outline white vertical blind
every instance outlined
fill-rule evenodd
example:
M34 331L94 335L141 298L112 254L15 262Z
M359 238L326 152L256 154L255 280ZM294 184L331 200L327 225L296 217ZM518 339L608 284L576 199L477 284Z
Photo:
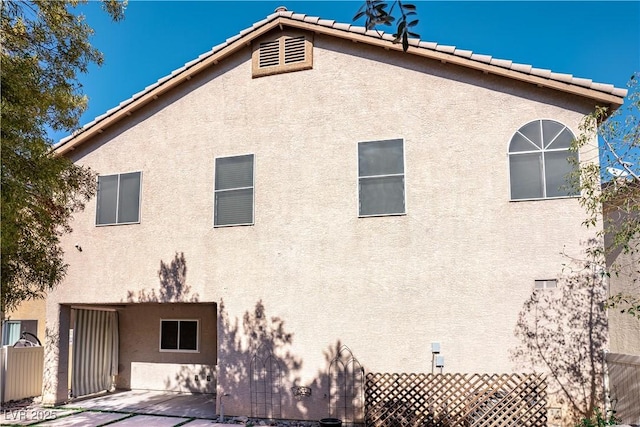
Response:
M21 325L20 321L6 321L3 323L2 340L2 345L13 345L20 339Z
M73 357L72 388L73 396L81 396L107 390L112 386L112 376L117 375L118 367L119 340L117 312L110 311L75 309L76 317L74 332Z

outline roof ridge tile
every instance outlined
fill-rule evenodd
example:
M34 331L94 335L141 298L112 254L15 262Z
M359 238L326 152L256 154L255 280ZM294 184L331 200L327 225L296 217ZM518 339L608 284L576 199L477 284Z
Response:
M239 34L241 36L243 36L255 30L255 28L253 27L249 27L240 31Z
M435 50L437 47L437 43L433 42L421 41L420 40L419 47L431 50Z
M349 31L351 27L351 25L346 23L341 23L335 22L332 27L335 29L337 29L345 31Z
M511 60L500 59L496 58L492 58L490 62L490 64L504 68L510 68L512 64Z
M270 14L269 14L266 19L268 21L273 21L271 20L275 19L280 16L280 12L275 12Z
M366 27L358 26L351 26L349 30L352 32L359 34L366 34L367 30Z
M480 54L472 53L471 58L469 59L489 64L491 61L492 57L489 55Z
M577 85L585 87L590 88L592 84L593 83L591 79L581 78L574 77L573 79L573 83Z
M571 74L561 73L551 72L550 77L551 79L556 80L567 83L571 83L573 79L573 75Z
M516 63L512 63L511 67L510 68L515 71L521 72L526 74L530 74L532 67L533 69L532 65L526 64Z
M253 24L250 28L254 28L255 29L260 27L270 22L270 19L266 18L265 18Z
M175 70L130 97L85 125L79 130L61 140L55 147L59 147L125 106L144 96L153 89L169 81L177 75L227 47L234 42L277 19L282 17L310 24L366 36L387 41L395 41L394 35L373 29L369 30L363 27L307 15L286 10L279 10L270 14L266 18L254 23L233 36ZM589 79L575 77L570 74L552 72L551 70L536 68L528 64L513 63L511 60L494 58L489 55L475 53L470 50L458 49L454 46L440 45L434 42L424 41L418 38L410 38L408 44L419 49L431 50L464 58L468 60L508 69L525 74L570 84L622 98L627 95L628 90L623 88L616 88L614 85L594 82Z
M381 38L385 40L392 41L393 41L396 39L394 35L390 33L384 33L384 31L381 35Z
M471 50L467 50L459 49L456 48L453 53L454 55L467 58L470 59L473 53Z
M325 19L321 19L323 18L319 19L318 24L319 25L332 28L336 21L335 20Z
M226 43L229 44L230 44L239 39L242 36L239 34L237 34L233 36L227 39L226 38Z
M533 75L545 78L550 78L551 76L551 70L545 69L536 68L532 68L532 70L530 72L531 75Z
M456 48L455 46L447 45L440 45L438 44L435 49L435 50L439 52L449 53L453 54Z

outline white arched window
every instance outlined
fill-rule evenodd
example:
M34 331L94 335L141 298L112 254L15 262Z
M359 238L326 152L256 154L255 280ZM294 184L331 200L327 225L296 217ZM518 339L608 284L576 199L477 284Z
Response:
M570 158L578 159L577 153L569 150L574 135L566 126L556 121L543 119L530 122L520 128L511 139L509 147L509 156L511 199L515 200L552 198L572 196L577 194L576 189L571 188L567 176L576 168L575 163L570 162Z

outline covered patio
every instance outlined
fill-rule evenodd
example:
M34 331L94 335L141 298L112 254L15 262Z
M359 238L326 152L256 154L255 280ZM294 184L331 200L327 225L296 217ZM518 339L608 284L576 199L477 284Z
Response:
M216 410L216 396L212 394L199 394L167 392L163 391L132 390L107 393L86 398L75 399L59 408L64 409L77 409L103 411L109 411L191 418L217 419Z
M216 408L216 396L211 394L202 394L180 393L160 391L131 390L97 394L74 399L63 405L51 408L33 404L26 406L18 406L5 410L0 422L4 426L32 425L37 426L92 426L115 425L119 427L146 425L157 427L175 427L179 426L196 427L219 427L244 425L248 421L248 417L225 417L226 423L220 423ZM286 421L278 424L294 427L309 427L319 425L314 421Z

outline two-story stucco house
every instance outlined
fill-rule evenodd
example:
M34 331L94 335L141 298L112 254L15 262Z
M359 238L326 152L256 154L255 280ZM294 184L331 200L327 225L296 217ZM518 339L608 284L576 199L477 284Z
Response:
M249 415L260 412L266 392L279 396L265 413L291 419L316 419L328 415L330 397L326 375L339 346L347 345L367 372L431 372L431 343L439 342L447 372L511 372L518 369L510 353L519 344L513 332L523 305L535 288L554 287L566 260L560 252L579 257L593 232L581 226L584 215L573 190L565 185L565 176L573 167L567 158L584 155L567 151L582 118L597 105L620 106L626 90L434 43L412 40L407 54L386 34L280 9L112 109L57 145L56 152L97 171L98 195L74 221L74 232L63 240L69 268L67 278L47 299L47 341L45 403L62 402L71 393L77 396L111 388L164 390L219 393L228 414ZM278 375L277 391L261 390L254 380L262 374L262 362ZM304 400L293 399L294 387L310 387Z

